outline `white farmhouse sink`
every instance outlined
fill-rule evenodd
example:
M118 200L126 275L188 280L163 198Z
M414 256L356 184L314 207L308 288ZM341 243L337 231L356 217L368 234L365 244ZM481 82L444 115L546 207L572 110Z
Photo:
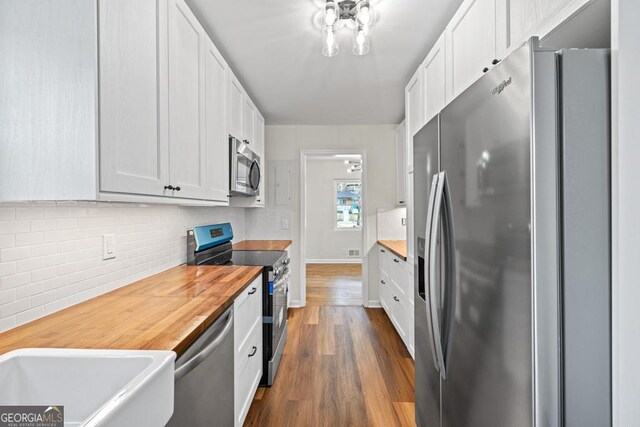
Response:
M170 351L102 350L69 349L20 349L0 356L0 405L64 405L65 426L164 426L173 413L174 391L174 365L175 353Z

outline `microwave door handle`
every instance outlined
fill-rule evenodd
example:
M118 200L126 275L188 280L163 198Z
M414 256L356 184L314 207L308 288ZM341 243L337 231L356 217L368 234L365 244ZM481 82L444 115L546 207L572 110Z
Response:
M436 345L434 337L431 312L430 295L430 281L428 275L430 271L429 254L429 250L431 238L431 227L435 196L439 176L435 174L432 180L431 190L428 202L425 239L425 249L423 271L423 275L425 282L425 303L427 319L427 328L429 336L429 347L431 350L433 363L436 371L439 372L439 362L436 353L435 347Z
M435 193L434 210L431 223L431 230L429 246L429 302L431 306L431 311L432 329L434 336L435 351L439 365L439 371L442 379L446 379L446 375L444 363L441 328L441 314L438 305L440 284L437 280L436 272L438 247L437 245L440 226L440 219L442 210L444 183L446 179L445 171L439 173L437 189Z

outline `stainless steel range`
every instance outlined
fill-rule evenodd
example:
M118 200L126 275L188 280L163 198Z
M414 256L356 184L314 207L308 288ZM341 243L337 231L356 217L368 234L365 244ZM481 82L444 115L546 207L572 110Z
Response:
M286 251L257 251L233 250L232 244L233 232L230 223L195 227L187 232L187 265L233 265L260 266L264 267L263 274L263 373L260 385L269 386L273 383L286 341L287 333L287 296L289 289L289 266L290 260Z

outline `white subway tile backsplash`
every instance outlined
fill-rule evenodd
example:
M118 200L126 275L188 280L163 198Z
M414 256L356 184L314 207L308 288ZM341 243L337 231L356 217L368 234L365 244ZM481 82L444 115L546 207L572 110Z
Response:
M24 220L19 221L0 221L0 234L12 234L28 232L30 231L30 221Z
M16 215L15 208L0 208L0 221L4 221L16 219Z
M3 290L17 287L23 285L25 285L31 282L31 272L24 272L0 278L0 290Z
M23 202L19 203L0 203L0 332L59 310L186 262L186 230L192 226L222 222L232 222L236 241L244 240L245 233L245 210L233 208L210 208L92 202ZM116 259L102 261L102 234L116 233Z
M22 246L33 245L43 243L44 239L44 232L33 232L31 233L23 233L15 235L15 246Z
M0 235L0 249L5 248L7 248L15 246L15 235Z
M18 300L0 306L0 317L3 318L8 317L15 314L26 310L30 308L30 301L29 297L24 299Z
M0 262L14 261L29 258L31 255L31 247L27 246L25 247L16 247L10 248L0 249Z

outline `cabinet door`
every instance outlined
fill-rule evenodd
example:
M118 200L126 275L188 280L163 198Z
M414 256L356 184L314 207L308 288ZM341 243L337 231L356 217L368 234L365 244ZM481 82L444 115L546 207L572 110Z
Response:
M242 108L242 139L246 142L252 145L253 149L257 151L255 147L254 124L256 109L251 100L245 93L243 97Z
M405 123L407 128L408 140L412 140L413 136L418 132L425 123L424 116L424 105L423 82L423 74L419 68L406 86L405 91Z
M205 60L205 130L206 152L206 198L228 204L229 184L229 145L226 130L226 97L227 93L226 80L227 65L223 58L211 41L207 37Z
M229 68L228 77L228 129L227 133L238 139L243 140L242 127L243 89L236 77Z
M445 37L443 33L433 47L422 64L424 84L425 114L425 123L432 119L437 113L443 109L446 104L446 75L445 52Z
M456 13L445 30L446 44L446 55L447 71L446 75L447 99L452 100L466 88L482 76L484 68L490 68L496 56L496 0L465 0Z
M160 134L158 117L159 101L158 89L159 39L158 33L160 13L158 0L112 0L99 2L99 49L100 71L99 75L100 129L100 191L154 195L162 195L164 186L168 184L168 149L166 137Z
M204 198L206 191L206 155L204 133L204 71L205 33L195 17L183 0L170 0L169 13L169 33L168 37L169 47L169 129L170 177L170 184L181 190L172 192L175 197Z
M396 129L396 206L406 206L406 183L407 179L406 172L407 167L406 160L406 147L407 141L405 137L405 122L402 122Z

